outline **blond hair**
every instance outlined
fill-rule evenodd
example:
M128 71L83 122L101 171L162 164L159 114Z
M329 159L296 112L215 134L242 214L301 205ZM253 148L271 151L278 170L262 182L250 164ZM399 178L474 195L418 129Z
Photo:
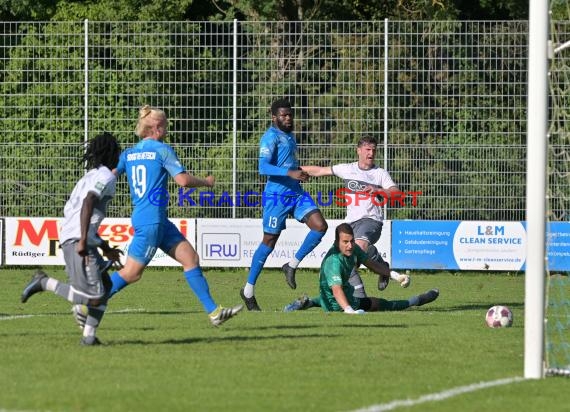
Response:
M135 130L135 134L141 138L148 137L149 130L162 120L166 121L166 115L164 111L159 109L154 108L149 105L145 105L139 109L139 114L137 124Z

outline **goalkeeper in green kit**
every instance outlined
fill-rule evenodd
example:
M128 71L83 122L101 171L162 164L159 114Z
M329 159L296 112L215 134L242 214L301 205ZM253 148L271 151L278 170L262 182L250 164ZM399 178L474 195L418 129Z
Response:
M379 263L369 258L367 254L355 243L353 229L348 223L342 223L336 228L334 245L328 251L321 265L319 280L319 296L311 299L305 295L285 307L284 311L304 310L313 307L322 307L325 312L343 312L349 314L360 314L369 311L395 311L404 310L413 306L421 306L436 300L439 295L439 290L434 288L422 294L412 297L407 300L389 300L373 297L358 298L353 296L354 289L348 280L354 267L363 264L376 273L380 273L382 269Z

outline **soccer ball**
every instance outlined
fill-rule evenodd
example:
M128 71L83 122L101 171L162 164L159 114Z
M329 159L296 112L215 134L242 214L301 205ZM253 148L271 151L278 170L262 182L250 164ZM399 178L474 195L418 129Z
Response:
M508 327L512 326L513 320L513 315L510 309L506 306L501 305L497 305L492 307L487 311L486 316L486 322L489 327L493 328L497 328Z

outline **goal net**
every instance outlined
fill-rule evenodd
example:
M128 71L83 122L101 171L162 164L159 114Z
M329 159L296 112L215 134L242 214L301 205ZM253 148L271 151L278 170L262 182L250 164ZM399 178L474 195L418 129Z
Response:
M569 232L565 227L570 222L570 22L567 17L570 16L568 1L551 1L549 85L549 102L547 192L547 253L548 257L546 295L545 361L546 375L558 375L570 377L570 281L569 272L564 270L570 260L570 237L563 236Z

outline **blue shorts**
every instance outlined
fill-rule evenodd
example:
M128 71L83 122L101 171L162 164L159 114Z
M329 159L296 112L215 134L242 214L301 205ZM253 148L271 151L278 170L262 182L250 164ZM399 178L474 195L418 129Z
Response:
M286 220L290 215L300 222L303 222L306 216L310 213L318 209L313 199L306 192L303 194L294 194L267 196L263 203L263 229L264 233L274 234L278 234L286 228Z
M158 248L168 254L172 248L182 241L187 240L175 225L171 221L167 220L160 223L139 226L135 227L134 237L128 249L128 255L136 261L146 265L152 260Z

